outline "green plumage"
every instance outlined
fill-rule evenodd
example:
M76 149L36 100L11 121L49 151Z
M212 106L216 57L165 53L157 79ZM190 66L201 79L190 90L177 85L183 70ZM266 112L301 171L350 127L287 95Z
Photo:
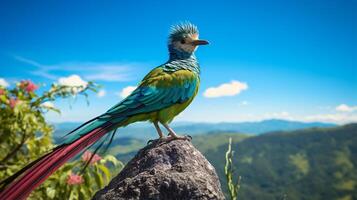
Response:
M110 113L122 112L127 106L125 108L117 109L128 101L137 104L134 110L130 112L128 118L119 124L124 126L137 121L145 121L147 120L153 122L157 121L163 123L169 123L192 102L193 98L196 96L199 86L199 76L188 70L180 70L171 73L163 71L163 68L157 68L150 72L143 80L137 90L134 91L131 96L108 111ZM136 95L144 90L142 97ZM133 96L135 100L131 100ZM130 114L134 112L134 115Z
M185 69L181 69L174 72L165 72L163 67L158 67L153 70L142 80L137 89L132 92L128 97L110 109L103 115L93 122L79 130L66 139L65 143L70 143L90 131L108 121L118 125L117 127L125 126L138 121L147 121L164 123L169 123L191 103L198 91L200 82L199 75L192 71Z
M170 36L169 50L170 56L169 61L162 65L154 69L146 75L135 90L127 97L116 105L111 108L105 113L97 118L69 135L63 143L66 144L73 142L84 135L107 122L114 124L113 129L124 126L139 121L159 122L163 124L169 123L190 104L196 95L200 84L200 80L199 75L200 71L198 63L193 53L184 51L174 46L179 41L186 38L191 34L198 34L197 28L189 24L185 24L174 27Z

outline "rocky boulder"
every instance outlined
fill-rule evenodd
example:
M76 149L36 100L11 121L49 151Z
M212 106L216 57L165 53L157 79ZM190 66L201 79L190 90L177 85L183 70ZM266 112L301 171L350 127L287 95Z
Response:
M140 150L137 154L124 168L117 177L113 178L109 185L96 193L93 199L99 200L128 199L162 199L177 199L181 200L190 199L225 199L221 189L219 179L214 168L200 152L192 145L190 141L182 140L175 140L170 142L163 142L155 141L149 145Z

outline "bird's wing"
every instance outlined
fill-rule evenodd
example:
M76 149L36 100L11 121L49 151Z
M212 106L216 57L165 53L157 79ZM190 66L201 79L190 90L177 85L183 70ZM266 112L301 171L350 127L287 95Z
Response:
M122 101L107 111L106 117L115 117L128 116L156 111L170 106L177 103L182 103L188 100L195 95L196 89L199 83L199 77L192 72L187 70L179 70L175 72L168 73L163 71L164 70L160 67L151 71L141 82L137 89L136 89L127 97Z

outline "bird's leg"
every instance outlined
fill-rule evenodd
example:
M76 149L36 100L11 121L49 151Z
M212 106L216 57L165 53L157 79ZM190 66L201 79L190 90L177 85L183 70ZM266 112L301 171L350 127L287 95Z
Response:
M152 123L154 124L154 125L157 132L159 136L159 139L157 140L161 140L165 139L165 137L162 131L159 126L158 122L157 121ZM146 143L149 144L155 141L156 140L150 140Z
M164 125L164 123L162 124L169 132L169 140L179 139L190 140L190 137L183 136L177 135L173 129L169 127L169 125L165 123Z
M154 125L156 129L159 136L159 140L160 139L164 138L164 133L163 135L162 131L159 126L158 122L156 122L158 121L154 122Z

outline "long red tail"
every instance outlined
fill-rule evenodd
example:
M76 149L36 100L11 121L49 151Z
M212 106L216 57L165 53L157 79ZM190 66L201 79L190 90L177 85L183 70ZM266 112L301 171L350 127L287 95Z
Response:
M114 128L112 123L108 122L84 135L72 143L62 145L56 148L51 152L39 159L30 167L17 179L7 186L4 190L0 192L0 200L15 200L24 199L38 186L67 161L72 158L76 155L81 151L101 138L101 137Z

